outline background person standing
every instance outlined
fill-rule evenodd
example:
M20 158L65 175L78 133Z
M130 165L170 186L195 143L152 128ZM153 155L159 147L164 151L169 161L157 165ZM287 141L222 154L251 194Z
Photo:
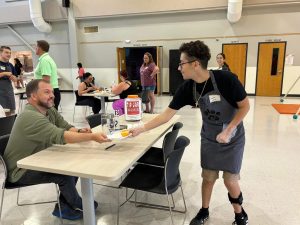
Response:
M83 83L83 75L85 72L84 67L83 69L82 63L78 62L80 63L77 63L78 71L78 76L75 78L78 79L79 77L81 83L82 81Z
M146 113L153 113L154 108L155 104L155 97L154 93L156 86L156 75L159 70L159 69L154 63L152 55L148 52L147 51L144 55L143 61L144 61L140 69L140 75L141 83L143 91L144 93L146 90L149 100L150 101L146 103ZM152 108L149 108L149 102L150 103L150 107Z
M10 111L5 113L7 117L8 116L14 114L16 106L15 105L15 100L13 88L11 81L16 82L17 78L13 75L15 74L14 70L14 66L9 62L9 60L11 56L11 51L10 47L5 46L1 46L0 49L0 105L5 109L9 109Z
M226 58L224 53L219 53L216 57L217 62L219 66L218 70L220 70L231 71L228 64L227 64L225 60Z
M20 87L24 88L23 73L23 66L19 59L18 58L14 58L14 62L15 64L14 66L16 74L15 74L17 78L17 82L15 82L15 87L18 88L22 88Z
M61 96L58 84L57 66L53 59L52 59L48 53L50 47L48 42L44 40L38 40L37 42L36 49L36 53L39 57L39 61L34 73L35 75L35 79L42 79L50 83L53 89L55 98L54 99L54 106L57 110L61 99Z

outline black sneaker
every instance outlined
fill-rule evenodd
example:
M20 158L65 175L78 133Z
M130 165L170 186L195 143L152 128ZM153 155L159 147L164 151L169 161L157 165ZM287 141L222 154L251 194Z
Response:
M202 225L207 221L209 217L209 213L208 209L204 209L202 207L198 213L195 218L194 217L190 223L190 225Z
M240 213L235 213L235 221L231 224L234 225L247 225L248 223L248 216L246 212L245 212L243 208L242 207L242 212Z

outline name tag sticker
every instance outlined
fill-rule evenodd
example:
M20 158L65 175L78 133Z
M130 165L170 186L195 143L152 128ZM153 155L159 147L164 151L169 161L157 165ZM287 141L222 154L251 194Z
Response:
M1 66L0 69L2 70L6 70L6 67Z
M210 103L217 102L221 101L220 95L209 95L209 99Z

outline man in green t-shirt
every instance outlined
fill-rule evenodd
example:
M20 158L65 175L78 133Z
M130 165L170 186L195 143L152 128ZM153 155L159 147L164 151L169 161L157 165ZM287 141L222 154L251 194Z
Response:
M54 109L53 104L54 97L52 88L50 84L43 80L33 80L26 85L26 93L28 101L24 111L18 116L14 124L4 155L4 159L6 163L8 172L8 178L9 182L16 183L20 185L28 185L46 183L54 183L58 184L61 193L60 198L62 209L62 218L74 220L82 218L82 201L76 189L77 177L30 170L21 169L17 167L17 161L47 148L55 144L75 143L92 140L101 143L110 141L104 133L91 133L91 130L86 128L82 129L77 129L64 120L62 116ZM58 205L57 204L52 214L59 217ZM97 207L96 201L94 206Z
M51 85L53 89L55 98L54 99L54 105L57 110L61 99L61 97L58 83L57 66L53 59L52 59L48 53L50 47L48 42L44 40L38 40L37 42L36 49L36 53L39 57L39 61L34 73L35 77L35 79L42 79L46 81L50 82Z

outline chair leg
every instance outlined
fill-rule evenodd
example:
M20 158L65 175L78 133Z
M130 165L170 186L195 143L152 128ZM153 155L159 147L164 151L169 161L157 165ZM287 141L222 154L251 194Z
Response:
M185 198L183 191L182 185L180 185L181 192L183 200L184 206L184 213L186 213L187 209L186 205Z
M173 194L171 194L173 206L172 205L172 209L175 208L175 204L173 196Z
M120 188L118 189L117 204L117 225L119 225L119 220L120 206L120 198L119 200L120 196L119 198L120 194Z
M4 194L5 189L3 187L1 195L1 199L0 212L0 220L1 222L2 210L3 206Z
M169 195L167 192L167 198L169 207L169 211L171 219L172 225L174 225L174 220L172 210L172 209L170 202Z
M17 205L20 206L19 202L19 198L20 188L18 188L17 191Z
M73 122L74 124L75 111L76 106L74 106L73 115Z
M60 197L60 191L57 184L55 184L56 191L57 195L57 201L59 209L60 220L61 224L63 224L62 213L60 202L59 195Z
M20 188L18 188L17 195L17 205L20 206L21 206L36 205L48 203L54 203L58 201L54 200L56 201L46 201L31 203L21 203L19 202Z

